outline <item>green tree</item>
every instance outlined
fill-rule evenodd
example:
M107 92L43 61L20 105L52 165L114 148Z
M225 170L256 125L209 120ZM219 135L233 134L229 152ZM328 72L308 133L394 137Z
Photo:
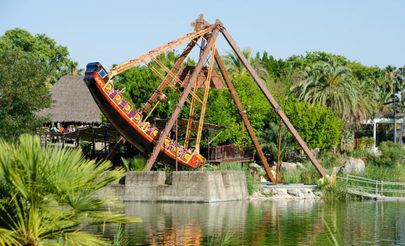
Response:
M353 77L350 69L343 66L339 66L337 62L333 59L328 62L321 62L317 63L311 68L306 68L307 75L305 79L299 84L291 88L291 93L301 100L308 101L314 105L316 104L325 105L329 107L345 120L350 118L355 110L358 97L359 90L357 82Z
M246 68L243 64L242 62L234 52L227 51L226 55L222 57L222 59L226 68L227 72L231 75L235 76L236 75L242 75L249 74L249 73ZM264 78L268 76L266 68L261 60L253 57L253 53L252 49L248 48L244 48L242 52L247 60L252 66L255 70L258 75Z
M293 55L286 60L286 61L292 68L299 69L304 71L306 68L311 67L320 62L330 62L328 61L333 60L340 66L346 66L349 62L346 57L320 51L316 51L312 52L306 52L306 55Z
M44 82L46 79L48 70L44 63L34 56L27 54L17 49L13 49L8 46L3 46L0 50L0 88L2 88L0 91L0 135L16 135L29 132L35 132L43 123L44 119L37 116L35 112L50 106L51 99L50 93Z
M117 204L117 200L110 199L109 195L98 193L102 188L124 175L124 171L120 169L110 170L111 166L110 162L101 162L96 164L94 160L87 160L83 158L80 150L73 150L49 147L45 148L41 147L39 138L28 135L22 135L18 143L10 144L0 140L0 245L108 245L107 241L98 235L89 233L82 229L89 225L102 225L106 223L122 223L130 220L117 212L114 208Z
M272 55L268 55L268 53L266 52L264 52L261 58L260 58L263 63L263 64L267 70L268 75L273 77L274 78L280 77L285 73L286 69L287 71L290 67L288 63L289 62L284 61L281 59L276 60ZM258 52L257 57L261 57L260 56Z
M279 125L275 123L270 122L268 127L264 128L260 135L260 143L263 150L267 157L276 162L278 157L279 130ZM289 151L293 150L294 144L294 140L293 138L285 126L282 126L281 133L280 157L280 161L285 160L286 156Z
M0 37L0 51L2 50L11 48L19 51L23 54L37 58L48 71L47 78L47 82L53 84L62 76L68 74L73 74L77 72L77 67L78 63L69 58L69 53L66 47L59 45L52 39L44 34L38 34L34 36L29 32L22 29L17 28L6 31L4 35Z
M215 124L228 127L228 128L213 144L224 143L237 143L241 141L241 133L242 121L235 104L228 90L213 90L210 91L206 115L208 121ZM253 128L257 136L262 131L266 124L267 117L270 113L271 108L265 97L253 80L248 74L244 74L240 75L232 76L232 81L236 90L243 107L247 111L246 113Z
M343 123L335 113L330 110L327 106L313 105L307 102L300 102L296 97L289 97L283 109L292 124L306 143L309 148L331 149L338 143L341 137L340 132L343 126Z

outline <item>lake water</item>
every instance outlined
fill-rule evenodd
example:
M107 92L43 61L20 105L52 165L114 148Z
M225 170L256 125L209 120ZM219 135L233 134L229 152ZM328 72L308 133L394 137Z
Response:
M163 203L133 202L125 203L125 212L127 216L141 218L144 222L126 225L125 229L126 237L130 245L405 245L405 203L364 201L360 202L339 202L331 203L317 200L283 201L269 201L258 200L252 201L212 203ZM115 229L111 228L110 233Z

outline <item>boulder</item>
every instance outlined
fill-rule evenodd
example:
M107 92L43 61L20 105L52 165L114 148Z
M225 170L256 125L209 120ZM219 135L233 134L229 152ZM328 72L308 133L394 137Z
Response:
M365 166L365 164L363 160L350 157L345 163L344 165L343 172L345 173L349 173L358 174L364 172Z
M287 192L288 194L293 196L296 197L302 197L302 194L300 190L298 189L288 189Z
M280 166L280 169L286 171L293 171L305 169L305 166L301 163L298 162L296 163L282 162Z

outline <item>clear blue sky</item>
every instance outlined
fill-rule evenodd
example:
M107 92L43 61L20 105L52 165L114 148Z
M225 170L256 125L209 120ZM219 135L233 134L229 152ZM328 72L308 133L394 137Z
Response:
M101 1L54 1L24 1L0 0L0 32L2 36L6 30L18 27L27 30L33 34L44 33L69 49L72 59L79 62L80 67L84 67L88 62L99 61L109 68L114 63L118 64L144 53L191 31L190 24L201 12L211 24L217 19L221 20L241 48L251 48L255 51L267 51L275 57L284 59L294 54L303 54L307 51L324 51L342 55L368 66L376 65L382 67L389 65L398 66L405 66L405 0L359 0L313 1L309 0L263 1L223 1L157 1L121 1L117 0ZM218 46L220 52L229 49L222 37Z

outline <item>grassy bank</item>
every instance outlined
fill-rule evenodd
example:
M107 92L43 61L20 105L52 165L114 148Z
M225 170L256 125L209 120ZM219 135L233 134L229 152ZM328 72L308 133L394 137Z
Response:
M405 151L401 145L390 142L383 142L379 147L380 152L376 153L358 149L345 154L329 152L320 152L317 157L328 174L331 174L334 167L339 168L338 176L344 176L343 168L346 161L350 158L355 158L363 160L365 164L364 172L355 174L355 175L375 180L397 182L405 182ZM304 168L287 171L287 170L282 171L283 182L290 183L297 183L314 184L319 183L320 176L310 161L303 162ZM348 194L345 183L338 180L336 186L326 184L320 186L324 194L324 198L330 200L348 200L359 199L358 197Z

